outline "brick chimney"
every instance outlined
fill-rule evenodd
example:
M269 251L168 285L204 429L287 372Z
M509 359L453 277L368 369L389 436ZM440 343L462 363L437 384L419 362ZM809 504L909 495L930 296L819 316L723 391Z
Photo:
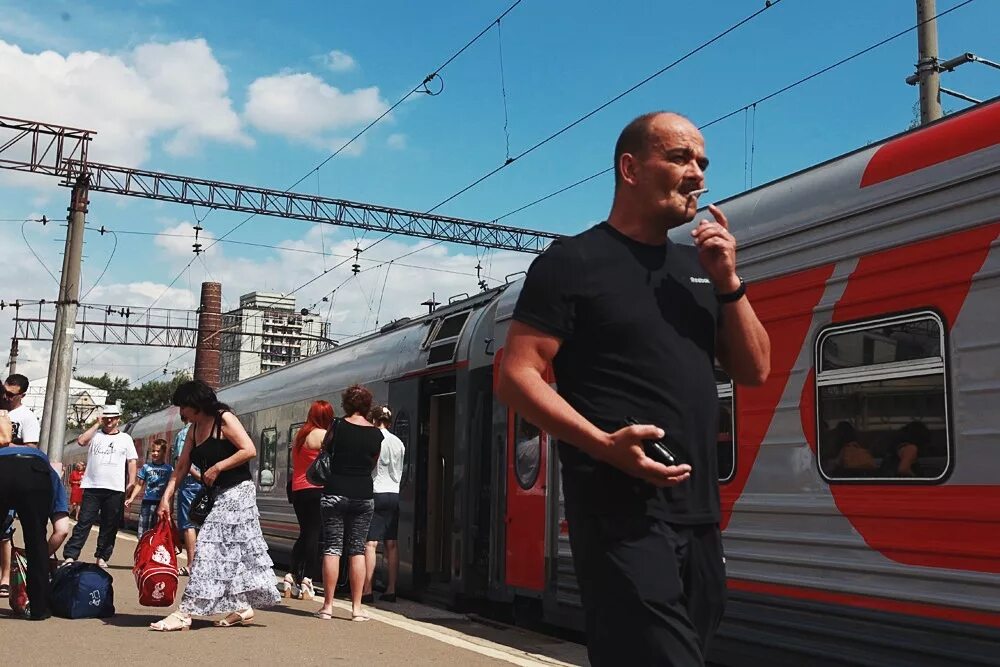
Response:
M194 378L204 382L214 389L218 389L220 384L220 370L222 315L222 284L215 282L202 282Z

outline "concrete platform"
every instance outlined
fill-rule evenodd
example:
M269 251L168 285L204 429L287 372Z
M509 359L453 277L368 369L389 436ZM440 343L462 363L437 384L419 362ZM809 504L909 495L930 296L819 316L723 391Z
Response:
M36 623L14 618L5 599L0 602L0 636L6 665L83 665L166 664L272 665L276 664L319 665L342 664L415 667L421 665L452 664L466 666L493 665L554 666L587 664L584 646L519 629L477 622L469 617L405 600L370 609L371 623L350 622L350 604L337 599L335 619L322 622L311 615L321 606L319 601L284 600L278 607L257 611L253 626L215 629L209 620L195 619L191 631L168 633L149 632L148 624L162 617L171 610L138 606L136 587L131 572L135 536L122 531L118 537L110 571L115 580L116 615L112 618L71 620L55 618ZM92 555L98 534L94 528L82 555ZM182 588L188 578L181 577Z

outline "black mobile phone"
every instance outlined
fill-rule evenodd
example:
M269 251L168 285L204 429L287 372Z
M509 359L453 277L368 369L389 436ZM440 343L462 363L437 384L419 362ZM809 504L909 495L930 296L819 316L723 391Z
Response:
M683 459L680 454L680 448L674 443L666 442L669 438L665 431L665 437L657 440L642 440L644 453L653 460L666 466L675 466L683 463ZM624 419L626 425L645 425L651 423L647 421L645 422L632 417L628 417Z

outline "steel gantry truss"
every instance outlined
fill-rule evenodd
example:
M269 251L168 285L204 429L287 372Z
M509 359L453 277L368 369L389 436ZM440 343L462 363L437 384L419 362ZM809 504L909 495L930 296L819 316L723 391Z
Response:
M63 185L73 185L81 175L88 177L88 190L240 212L344 226L370 231L398 234L494 249L540 254L558 234L330 198L91 162L87 161L87 144L93 133L85 130L0 117L0 168L41 173L63 177Z
M78 306L83 315L77 316L75 343L92 343L133 346L184 348L196 348L199 312L190 310L82 303ZM4 304L15 309L13 338L19 340L52 341L55 330L55 302L21 302ZM265 335L240 331L241 319L230 316L231 326L221 329L220 351L254 353L257 346L256 339ZM315 353L335 347L337 343L327 337L296 333L296 339L310 342Z

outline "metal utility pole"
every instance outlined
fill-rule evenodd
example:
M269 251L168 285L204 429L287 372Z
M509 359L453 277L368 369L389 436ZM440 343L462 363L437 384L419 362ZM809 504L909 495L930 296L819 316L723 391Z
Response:
M940 102L940 92L938 58L938 38L936 20L936 0L916 0L918 25L918 51L917 74L919 86L919 97L921 124L926 124L942 117L942 110Z
M47 384L40 445L48 455L52 464L56 465L61 463L65 435L75 333L79 298L85 218L88 204L88 177L85 173L77 178L72 190L63 266L60 283L60 289Z

